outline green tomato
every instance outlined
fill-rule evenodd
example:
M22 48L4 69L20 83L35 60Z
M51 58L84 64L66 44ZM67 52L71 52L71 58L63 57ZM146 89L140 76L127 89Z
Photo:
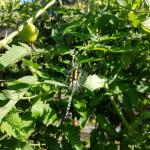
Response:
M27 23L24 27L23 29L19 34L22 39L26 42L29 42L34 43L36 40L38 36L39 32L39 31L34 24L30 23Z

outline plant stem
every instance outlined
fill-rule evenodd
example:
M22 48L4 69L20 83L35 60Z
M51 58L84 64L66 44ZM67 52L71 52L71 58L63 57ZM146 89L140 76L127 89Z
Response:
M127 121L124 116L122 112L117 105L115 101L113 96L111 96L111 101L113 105L116 110L116 111L120 117L125 126L129 131L130 129L130 128ZM108 84L110 84L115 81L119 74L122 68L123 67L119 67L116 73L112 79L111 78L111 82L110 80Z
M47 144L42 143L44 144L39 143L35 144L37 143L33 144L35 143L31 144L33 143L29 144L32 146L39 146L37 147L41 146L45 146Z
M116 110L117 113L120 117L125 126L129 131L130 129L129 125L122 112L117 105L114 99L114 97L111 97L111 101L113 105Z
M4 135L1 137L0 136L0 141L1 141L8 137L8 135L6 134Z
M22 31L22 30L27 22L33 22L40 16L50 7L57 1L55 0L53 0L49 2L45 7L40 9L40 10L36 12L36 14L28 19L23 23L18 26L17 30L8 35L7 37L1 40L0 41L0 48L5 47L6 47L7 44L12 41L13 38L17 35L18 35L19 32Z
M115 81L119 74L122 68L122 67L123 66L119 67L116 73L113 78L109 81L108 85Z

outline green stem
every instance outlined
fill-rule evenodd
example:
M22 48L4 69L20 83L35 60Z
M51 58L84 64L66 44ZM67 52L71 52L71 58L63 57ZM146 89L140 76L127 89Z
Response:
M123 66L119 67L116 73L113 78L109 81L108 85L115 81L117 78L122 68L122 67Z
M114 99L114 97L111 97L111 101L113 105L116 110L116 111L120 117L125 126L129 131L130 129L129 124L128 123L122 112L117 105Z
M53 0L49 2L45 7L40 9L40 10L36 12L36 14L28 19L23 23L18 26L17 30L8 35L7 37L2 40L0 40L0 48L5 47L6 47L7 44L17 35L18 35L19 32L22 31L23 28L27 22L33 22L40 16L50 7L57 1L55 0Z
M1 137L0 136L0 141L1 141L8 137L8 135L6 134L4 135Z

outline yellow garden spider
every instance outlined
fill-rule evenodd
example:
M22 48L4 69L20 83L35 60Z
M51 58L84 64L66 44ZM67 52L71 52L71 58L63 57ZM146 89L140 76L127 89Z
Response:
M77 90L79 86L79 82L78 82L80 78L81 74L79 69L78 68L74 68L71 73L70 78L69 82L70 80L70 86L69 84L70 90L76 91Z
M69 117L69 112L71 105L71 101L72 103L74 93L79 89L79 81L81 74L79 68L78 70L78 65L76 59L76 55L77 53L74 48L72 51L71 49L72 61L72 68L69 80L70 84L69 85L69 90L71 91L71 95L69 97L68 103L65 115L65 118Z

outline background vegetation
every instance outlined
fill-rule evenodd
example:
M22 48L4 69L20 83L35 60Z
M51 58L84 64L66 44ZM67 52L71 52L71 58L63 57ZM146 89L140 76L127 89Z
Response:
M112 149L130 150L146 150L150 149L150 86L150 68L149 17L149 1L139 0L83 0L73 1L69 0L61 1L57 1L50 7L45 9L43 14L36 18L38 12L45 7L49 0L42 1L36 0L29 2L22 3L17 0L4 1L0 0L0 26L11 26L18 29L11 34L0 41L0 84L0 149L5 150L38 150L60 150L58 149L70 150L74 149L79 150L89 149L94 150ZM34 23L39 30L39 35L35 43L24 42L18 35L27 19L31 19L32 15ZM80 77L74 93L73 89L69 89L70 73L76 69L80 70ZM83 128L94 126L89 138L81 138ZM72 98L71 107L69 111L70 117L65 118L69 98ZM76 52L75 59L73 57L72 50ZM76 67L72 65L75 60Z

